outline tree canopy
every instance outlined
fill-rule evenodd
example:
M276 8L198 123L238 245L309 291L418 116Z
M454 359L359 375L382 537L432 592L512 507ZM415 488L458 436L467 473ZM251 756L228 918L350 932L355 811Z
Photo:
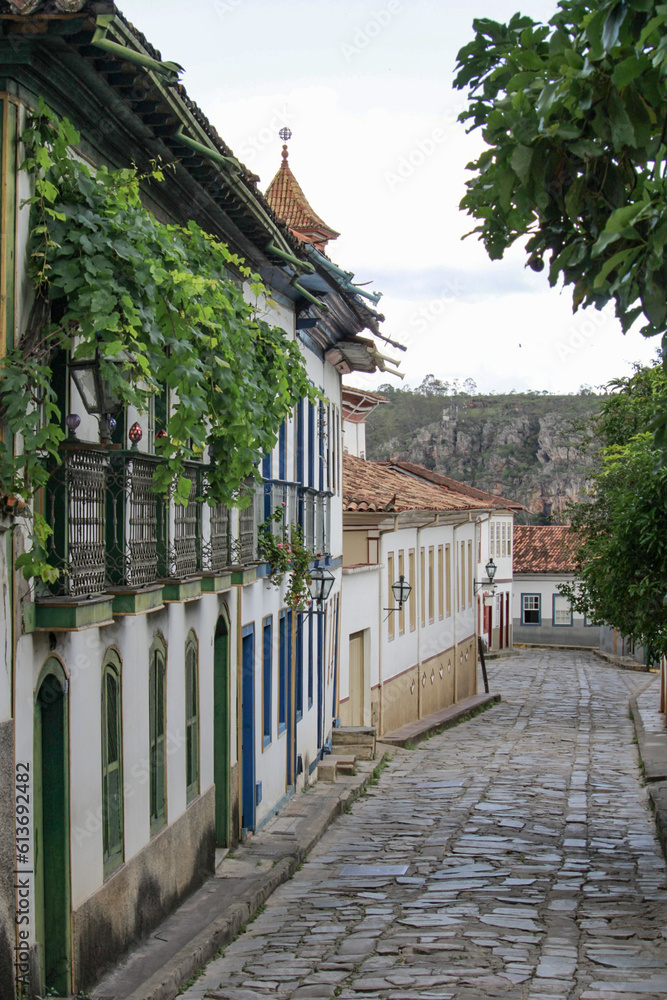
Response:
M459 118L472 130L480 128L488 147L469 167L473 172L461 205L477 222L475 229L492 259L499 259L516 240L524 241L529 265L538 272L549 262L549 283L573 285L573 307L593 305L599 309L612 299L624 332L643 314L645 335L663 335L663 349L667 344L667 263L663 257L667 234L667 5L648 0L559 0L557 11L547 26L518 13L505 25L486 18L473 21L476 37L459 52L455 86L469 91L469 105Z
M599 415L594 420L594 430L602 445L602 466L593 479L587 498L570 509L573 530L579 543L576 559L577 582L560 588L572 601L576 609L594 621L605 622L646 647L651 657L667 653L667 609L664 604L667 587L667 470L664 466L656 471L656 449L650 434L642 430L657 412L665 409L667 402L667 375L662 365L637 368L635 375L614 382L615 391L603 401Z

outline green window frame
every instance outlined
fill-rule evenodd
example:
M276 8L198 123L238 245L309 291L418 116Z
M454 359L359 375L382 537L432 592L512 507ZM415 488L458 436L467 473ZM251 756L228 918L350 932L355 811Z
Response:
M156 637L150 649L149 688L149 763L150 785L150 827L151 835L166 825L167 817L166 772L166 647L161 638Z
M185 667L186 747L186 795L188 803L198 796L200 792L199 705L198 662L198 641L195 633L191 632L186 640L185 655Z
M103 863L105 877L122 864L124 859L123 759L122 748L122 704L121 661L116 651L109 651L103 661L101 682L102 790Z

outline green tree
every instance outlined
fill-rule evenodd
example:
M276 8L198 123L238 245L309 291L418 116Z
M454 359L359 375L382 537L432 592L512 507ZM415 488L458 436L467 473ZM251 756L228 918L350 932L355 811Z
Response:
M518 13L506 25L487 19L474 20L475 38L459 52L455 86L469 89L469 105L459 118L473 130L479 128L488 147L469 167L473 172L461 205L478 223L475 229L492 259L499 259L515 241L524 241L530 267L540 272L548 259L550 284L573 285L573 305L602 307L612 299L624 331L643 313L645 335L664 334L667 329L667 262L663 253L667 238L667 5L649 0L561 0L548 26Z
M616 382L615 391L603 403L594 425L595 432L602 445L602 465L592 481L587 499L570 508L572 528L579 544L576 556L576 584L562 586L560 590L571 599L576 609L594 621L606 622L648 649L651 658L667 651L667 608L663 605L667 591L667 467L656 469L657 450L650 434L642 430L658 410L664 410L667 399L667 374L660 364L638 369L633 376Z

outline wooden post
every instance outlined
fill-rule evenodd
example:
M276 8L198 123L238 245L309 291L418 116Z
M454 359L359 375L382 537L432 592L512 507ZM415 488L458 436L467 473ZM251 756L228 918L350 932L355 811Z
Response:
M484 684L485 693L489 694L489 686L483 647L483 641L481 635L478 635L478 647Z
M288 784L292 786L296 784L296 761L297 745L296 728L297 724L296 715L296 644L297 622L297 613L296 608L292 608L291 619L291 667L290 700L289 713L291 721L291 731L289 735L291 740L290 759L290 771L288 775Z

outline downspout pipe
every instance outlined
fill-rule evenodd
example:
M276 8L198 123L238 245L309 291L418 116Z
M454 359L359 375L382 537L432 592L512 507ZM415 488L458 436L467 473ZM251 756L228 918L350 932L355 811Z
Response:
M107 33L109 29L116 20L116 15L98 15L96 22L96 30L91 40L91 44L113 54L124 61L129 62L160 74L167 78L169 83L178 84L178 77L184 71L182 66L174 62L161 62L153 57L107 38Z
M265 246L265 252L275 255L279 257L299 270L311 273L315 273L315 267L310 263L301 259L277 246L273 239Z
M225 156L212 147L210 147L184 134L184 127L181 125L173 136L181 144L200 154L202 156L212 160L235 171L239 171L241 167L240 163L234 158Z
M468 522L459 522L453 525L453 547L454 551L453 568L453 579L456 592L453 607L453 645L454 665L453 688L453 703L456 704L458 699L457 697L458 649L458 619L460 599L461 596L459 574L459 561L458 546L456 534L457 530Z
M374 306L378 304L381 298L383 293L379 291L371 293L367 291L363 288L352 283L353 273L345 271L336 265L323 255L313 248L307 248L306 251L311 258L316 260L322 267L337 278L341 286L345 290L353 294L359 295L373 302Z
M377 726L379 733L383 732L382 726L383 692L383 660L382 656L383 636L383 610L382 587L382 574L385 567L381 562L379 567L380 577L378 591L378 618L379 622L378 643L378 721ZM378 529L381 536L388 533L398 531L399 514L394 514L393 525L391 529Z
M484 515L480 515L475 518L475 536L474 543L476 552L481 552L481 524L491 519L491 512ZM475 650L477 651L479 643L478 642L479 637L482 633L482 625L481 616L479 613L479 597L477 593L475 596L475 622L476 626L475 631ZM477 566L481 561L481 557L480 560L476 560ZM478 588L481 590L481 586Z
M422 634L421 611L423 581L421 577L421 548L420 543L422 529L429 528L440 524L440 515L436 514L435 518L425 524L418 526L417 530L416 549L416 574L418 585L416 589L418 602L416 611L417 629L417 664L418 668L417 711L417 716L419 720L422 716L422 667L423 663L422 646Z

